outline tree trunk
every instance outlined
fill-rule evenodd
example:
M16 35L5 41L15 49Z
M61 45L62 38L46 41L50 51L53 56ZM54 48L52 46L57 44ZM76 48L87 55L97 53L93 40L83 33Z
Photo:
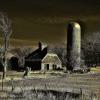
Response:
M3 74L3 79L7 78L6 77L7 65L7 60L5 59L4 63Z
M4 62L3 75L3 79L7 78L6 77L7 65L7 56L6 58L7 52L7 37L5 35L4 42Z

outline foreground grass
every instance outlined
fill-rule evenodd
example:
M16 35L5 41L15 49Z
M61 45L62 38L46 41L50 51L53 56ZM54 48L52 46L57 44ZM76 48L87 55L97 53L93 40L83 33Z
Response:
M0 98L3 99L4 99L4 98L8 100L13 99L13 100L17 99L22 100L81 100L81 95L80 94L76 94L65 92L54 91L48 90L50 91L45 90L47 91L43 90L34 90L36 89L28 91L14 92L8 92L6 91L0 92Z
M3 100L3 99L6 100L99 100L99 97L93 94L88 95L84 95L80 93L80 94L75 93L63 92L51 90L42 90L30 89L32 90L24 91L17 92L11 91L12 92L4 91L0 92L0 100L2 99Z
M77 100L81 100L80 97L76 98L73 98L66 94L71 93L75 93L82 94L81 98L86 98L82 100L93 100L93 98L97 98L95 100L99 100L98 98L100 98L100 74L90 74L92 73L86 74L63 74L59 72L60 73L52 73L54 72L49 73L49 72L44 74L44 73L37 72L31 73L30 77L23 78L23 72L17 73L19 72L12 72L14 73L9 73L7 77L14 77L13 84L11 83L13 82L9 79L8 81L4 81L4 89L5 93L3 94L7 94L9 97L9 93L10 93L11 97L12 95L17 98L17 94L19 97L21 93L22 98L24 94L24 98L31 98L31 99L25 99L28 100L32 100L34 98L33 100ZM62 98L62 99L57 99L57 96L56 96L50 92L50 90L54 91L57 91L56 94L61 96L58 96L58 98ZM13 93L12 90L12 85L14 88ZM0 86L2 86L2 82L1 81ZM39 90L44 90L41 92L39 92ZM44 99L46 98L52 98L50 99ZM21 99L25 100L23 98ZM65 98L62 97L67 97ZM18 89L19 87L19 91ZM6 91L10 91L8 92ZM44 91L46 92L43 92Z

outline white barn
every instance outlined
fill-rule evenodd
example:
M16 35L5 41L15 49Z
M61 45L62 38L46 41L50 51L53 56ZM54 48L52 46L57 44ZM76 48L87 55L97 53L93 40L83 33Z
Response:
M52 53L47 53L45 57L42 59L42 63L41 70L54 70L60 68L62 68L62 63L58 56L56 55L58 54Z

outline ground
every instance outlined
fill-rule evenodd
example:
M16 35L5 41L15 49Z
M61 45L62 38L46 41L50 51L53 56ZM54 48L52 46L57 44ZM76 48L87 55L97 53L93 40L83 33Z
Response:
M23 72L9 72L8 71L6 80L3 80L4 81L3 85L3 89L9 91L13 90L12 89L12 83L11 79L13 76L13 83L14 91L31 90L31 89L42 90L50 90L61 91L61 92L65 91L69 92L78 93L82 92L82 94L87 95L87 94L89 95L93 94L94 95L99 96L100 92L100 73L93 73L77 74L69 74L61 72L48 72L44 73L39 71L37 72L31 72L28 77L24 78L23 77ZM2 81L1 79L0 82L0 86L2 86ZM2 87L0 87L0 90L2 90Z

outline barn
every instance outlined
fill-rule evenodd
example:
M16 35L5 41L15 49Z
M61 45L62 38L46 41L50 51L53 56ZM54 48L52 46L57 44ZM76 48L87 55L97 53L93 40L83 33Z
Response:
M41 70L41 62L44 57L47 53L47 45L45 45L40 42L39 41L38 48L39 49L37 49L31 53L27 56L25 58L25 65L26 67L30 67L32 71L33 70Z
M42 60L42 65L41 70L55 70L61 68L62 68L62 63L58 56L56 55L58 54L52 53L47 53L46 55Z

